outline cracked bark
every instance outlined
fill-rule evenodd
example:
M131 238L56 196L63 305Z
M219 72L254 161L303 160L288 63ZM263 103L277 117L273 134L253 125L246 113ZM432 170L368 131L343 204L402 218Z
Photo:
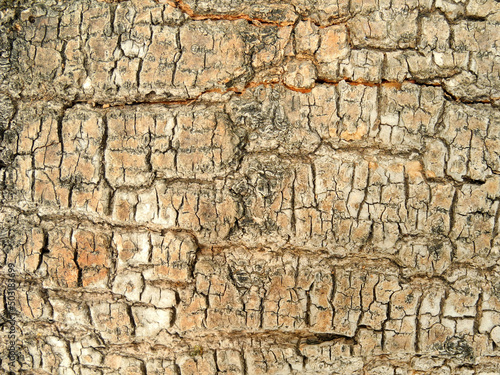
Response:
M290 0L283 2L251 1L216 2L203 0L24 2L0 0L0 237L3 287L1 351L7 352L7 264L15 263L21 360L13 367L1 356L1 370L29 374L413 374L479 374L500 373L500 247L498 223L500 218L499 3L493 0L458 3L318 1Z

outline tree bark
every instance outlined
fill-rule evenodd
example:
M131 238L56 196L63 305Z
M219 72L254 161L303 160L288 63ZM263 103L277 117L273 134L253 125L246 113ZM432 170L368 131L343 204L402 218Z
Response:
M367 2L342 0L230 1L201 0L53 1L1 1L0 6L0 260L2 267L1 367L5 373L78 375L145 374L333 374L380 375L500 373L500 108L500 3L496 0Z

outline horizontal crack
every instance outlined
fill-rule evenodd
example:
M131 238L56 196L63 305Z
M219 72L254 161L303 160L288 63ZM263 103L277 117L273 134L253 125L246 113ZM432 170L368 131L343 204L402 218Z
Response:
M194 20L228 20L232 21L237 20L245 20L257 26L269 26L269 25L281 27L294 25L295 21L287 21L281 22L252 17L248 15L244 14L229 15L223 14L207 14L205 15L197 14L192 10L190 6L185 3L181 0L174 0L174 2L166 0L168 4L180 10Z
M113 107L119 107L145 105L189 105L199 101L205 95L212 93L216 93L222 95L233 93L236 95L243 95L247 90L261 86L273 86L280 85L292 91L306 94L311 92L316 87L320 85L331 85L336 86L343 82L347 83L348 85L355 86L380 87L393 88L400 90L405 83L426 86L440 87L446 94L450 96L453 100L469 104L477 103L478 104L490 104L500 99L496 98L474 101L458 98L444 89L442 83L430 83L409 79L401 81L393 81L383 80L380 82L373 82L362 80L351 80L347 79L337 80L330 80L323 78L319 78L315 80L315 86L308 88L293 87L283 82L277 80L266 82L250 82L242 89L235 87L231 87L225 90L217 88L208 89L191 98L183 98L168 100L152 100L136 101L124 103L106 102L75 101L66 108L70 108L79 104L89 104L102 109Z

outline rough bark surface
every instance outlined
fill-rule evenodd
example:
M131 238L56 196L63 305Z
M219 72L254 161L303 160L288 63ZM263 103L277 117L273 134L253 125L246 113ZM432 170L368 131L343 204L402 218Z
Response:
M13 368L6 358L8 328L3 322L1 367L5 373L78 375L299 374L405 375L416 374L500 374L500 3L495 0L236 0L108 1L87 0L23 2L0 1L0 221L2 288L6 291L7 263L16 265L19 360ZM4 321L9 320L6 292L0 303Z

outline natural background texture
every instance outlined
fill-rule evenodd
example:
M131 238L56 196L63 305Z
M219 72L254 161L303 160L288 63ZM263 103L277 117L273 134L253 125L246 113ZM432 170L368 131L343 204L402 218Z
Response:
M0 1L0 7L0 214L1 264L14 263L20 284L16 297L21 313L17 329L22 358L15 373L75 375L146 374L345 374L368 375L456 374L500 374L500 3L495 0L275 0L98 1ZM6 354L8 324L3 323L1 368L9 370ZM6 289L7 267L3 267L1 288Z

